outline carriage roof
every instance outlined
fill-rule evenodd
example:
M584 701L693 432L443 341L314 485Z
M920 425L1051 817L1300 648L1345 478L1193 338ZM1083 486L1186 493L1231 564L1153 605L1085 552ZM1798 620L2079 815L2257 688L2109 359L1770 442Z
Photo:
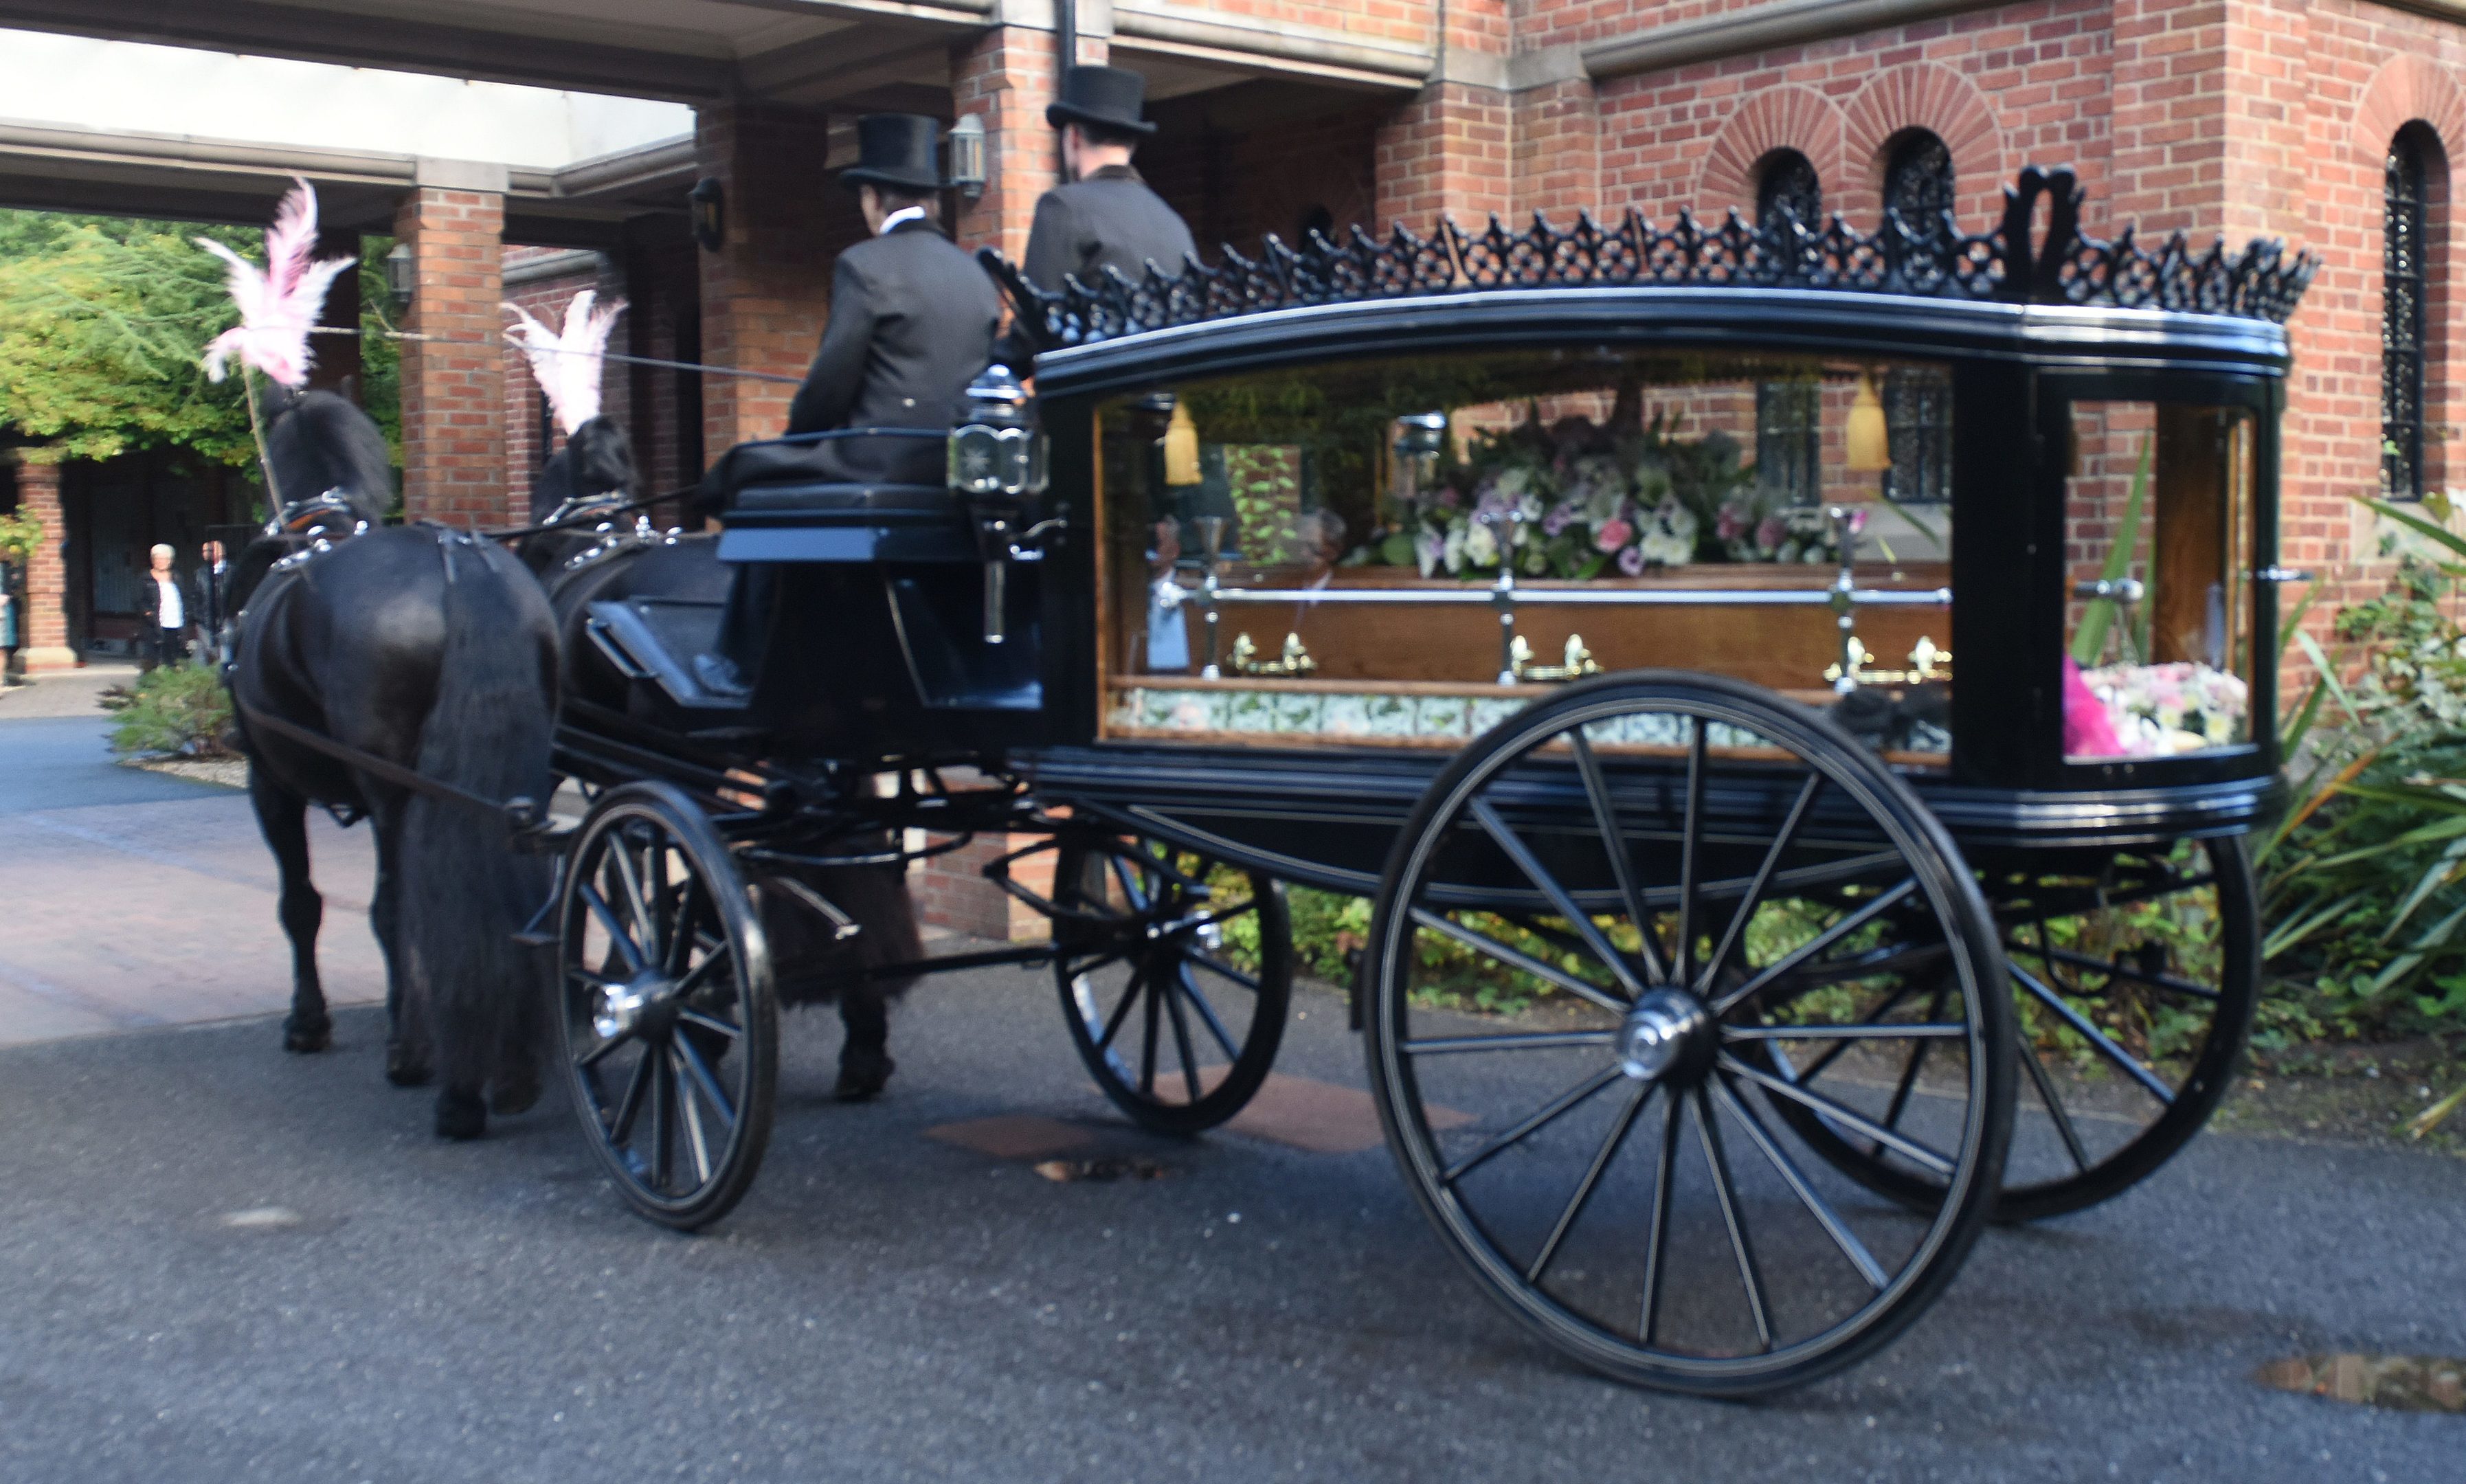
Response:
M2079 233L2080 191L2071 171L2029 169L2006 191L2003 218L1986 234L1962 234L1949 216L1933 229L1892 215L1872 234L1859 234L1836 215L1819 231L1786 215L1757 226L1732 214L1711 228L1685 213L1661 229L1632 211L1608 228L1587 216L1561 230L1538 214L1520 232L1494 218L1479 233L1445 221L1426 238L1398 225L1381 240L1356 227L1340 244L1315 233L1297 250L1270 236L1256 259L1226 249L1222 262L1131 279L1108 267L1092 285L1072 278L1060 294L1039 290L990 250L983 258L1012 297L1026 333L1039 346L1039 389L1047 395L1114 388L1153 378L1357 354L1555 340L1649 340L1884 353L1932 352L2071 363L2125 363L2281 376L2289 360L2284 326L2319 264L2266 238L2230 255L2222 241L2197 252L2179 232L2152 250L2128 227L2111 242ZM2042 196L2048 202L2043 228L2031 230Z

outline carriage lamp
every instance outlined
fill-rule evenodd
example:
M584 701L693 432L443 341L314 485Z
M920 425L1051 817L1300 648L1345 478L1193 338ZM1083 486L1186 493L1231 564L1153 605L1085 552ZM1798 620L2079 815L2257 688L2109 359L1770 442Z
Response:
M1006 583L1009 565L1028 554L1018 548L1024 529L1025 502L1044 489L1046 483L1044 445L1028 393L1008 367L997 363L987 368L967 390L961 422L952 430L947 442L947 477L950 487L968 501L975 522L978 549L984 567L982 640L989 645L1006 642Z
M974 201L981 197L987 185L985 158L986 131L981 115L970 114L959 118L948 131L947 184L967 200Z
M397 310L408 308L415 295L416 267L413 250L408 243L398 241L386 257L383 263L383 274L390 299Z

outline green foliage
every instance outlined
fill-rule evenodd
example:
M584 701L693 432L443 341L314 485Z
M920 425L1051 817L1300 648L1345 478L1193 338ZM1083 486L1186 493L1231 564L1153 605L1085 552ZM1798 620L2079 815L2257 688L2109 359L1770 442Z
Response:
M2112 585L2126 577L2140 545L2139 534L2152 464L2154 440L2143 437L2118 539L2111 546L2101 571L2101 578ZM2119 601L2112 597L2089 600L2073 644L2073 660L2085 669L2100 663L2109 631L2119 610ZM2149 647L2144 640L2138 645L2138 652L2145 656Z
M114 753L130 757L203 757L230 755L221 739L233 717L230 697L218 675L211 668L188 664L163 665L143 675L119 710L109 741Z
M46 456L101 459L149 446L182 448L213 461L242 465L255 456L238 383L207 382L198 365L204 344L234 319L219 262L194 245L201 234L245 249L248 233L170 223L0 211L0 423L47 445Z
M25 562L43 539L44 528L40 522L29 516L0 512L0 561Z

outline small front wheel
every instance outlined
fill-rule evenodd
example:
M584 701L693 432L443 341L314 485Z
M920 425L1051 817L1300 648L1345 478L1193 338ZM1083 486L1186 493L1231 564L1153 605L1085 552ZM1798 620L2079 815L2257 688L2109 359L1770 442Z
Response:
M698 1229L725 1216L751 1187L768 1145L776 1075L776 1013L771 962L760 923L733 860L702 810L671 784L646 780L600 795L576 834L558 903L558 1019L576 1113L594 1148L627 1203L653 1222L683 1230Z
M1075 1048L1108 1098L1137 1124L1158 1133L1190 1136L1238 1114L1263 1086L1280 1045L1291 997L1290 924L1282 887L1267 876L1228 867L1205 855L1149 839L1070 836L1057 849L1054 889L1057 986Z

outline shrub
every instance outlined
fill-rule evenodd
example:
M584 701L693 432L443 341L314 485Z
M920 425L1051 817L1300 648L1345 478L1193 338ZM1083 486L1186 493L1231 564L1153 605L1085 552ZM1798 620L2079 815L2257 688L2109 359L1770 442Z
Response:
M114 752L124 756L216 757L233 755L222 740L233 717L230 697L218 675L210 668L177 663L161 666L143 675L118 709L109 743Z

